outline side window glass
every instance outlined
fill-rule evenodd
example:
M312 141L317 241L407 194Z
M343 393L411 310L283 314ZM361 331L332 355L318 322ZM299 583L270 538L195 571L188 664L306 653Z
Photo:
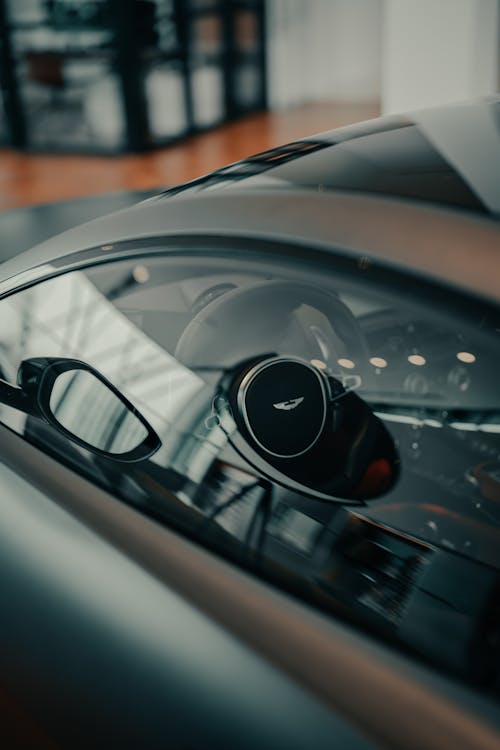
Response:
M358 267L350 271L265 253L214 256L175 255L116 262L61 275L1 300L0 367L0 420L11 429L134 506L258 572L263 572L324 607L350 607L369 627L376 620L384 632L456 670L470 675L474 670L460 623L490 628L496 617L491 607L500 567L500 399L498 393L498 319L486 304L446 309L441 294L422 285L406 288ZM475 604L462 613L451 583L461 580ZM446 635L436 635L432 617L444 618Z

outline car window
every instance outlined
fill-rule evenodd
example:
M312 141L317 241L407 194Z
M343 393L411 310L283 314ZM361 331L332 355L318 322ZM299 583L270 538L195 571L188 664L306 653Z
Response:
M258 252L172 253L118 261L60 274L1 300L0 368L2 378L14 385L21 362L34 358L72 358L94 369L133 405L159 438L157 449L143 460L120 462L119 450L103 451L111 429L115 447L128 439L140 440L144 427L126 419L101 389L88 388L87 377L61 379L52 401L73 427L77 441L42 416L0 403L0 419L5 425L141 510L339 616L346 617L470 680L491 680L500 624L498 605L500 554L500 397L498 389L498 321L495 310L420 281L414 282L362 262L347 263L306 253L274 253L265 248ZM325 396L329 408L317 407L319 428L313 420L319 392ZM325 432L338 434L336 442L323 442Z

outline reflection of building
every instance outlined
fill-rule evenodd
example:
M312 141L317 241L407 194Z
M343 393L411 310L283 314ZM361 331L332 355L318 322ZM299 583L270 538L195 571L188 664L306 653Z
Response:
M166 351L146 335L108 301L82 273L76 273L48 281L3 302L3 319L9 324L2 327L0 346L5 366L11 377L23 359L35 356L71 356L93 366L123 392L148 420L155 424L160 437L178 420L185 407L200 390L203 385L201 379L180 364ZM85 398L85 411L96 406L89 407ZM150 408L154 400L155 414Z
M113 391L92 373L86 370L76 369L63 372L55 380L50 398L50 409L57 422L70 433L94 448L113 454L122 454L132 451L146 439L148 433L145 426Z

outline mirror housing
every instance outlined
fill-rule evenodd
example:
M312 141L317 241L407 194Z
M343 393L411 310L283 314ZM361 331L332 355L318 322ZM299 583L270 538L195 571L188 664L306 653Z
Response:
M159 437L139 411L99 372L84 362L75 359L46 357L26 359L20 364L17 375L17 387L0 380L0 402L45 421L75 443L92 452L122 462L135 462L151 456L161 445Z

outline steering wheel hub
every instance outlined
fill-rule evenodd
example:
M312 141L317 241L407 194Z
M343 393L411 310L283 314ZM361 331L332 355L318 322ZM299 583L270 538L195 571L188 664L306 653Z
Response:
M305 361L292 358L277 357L260 362L249 370L242 379L238 389L237 402L240 416L249 435L259 449L272 456L283 459L298 457L308 452L320 438L325 424L329 399L327 380L317 369Z

